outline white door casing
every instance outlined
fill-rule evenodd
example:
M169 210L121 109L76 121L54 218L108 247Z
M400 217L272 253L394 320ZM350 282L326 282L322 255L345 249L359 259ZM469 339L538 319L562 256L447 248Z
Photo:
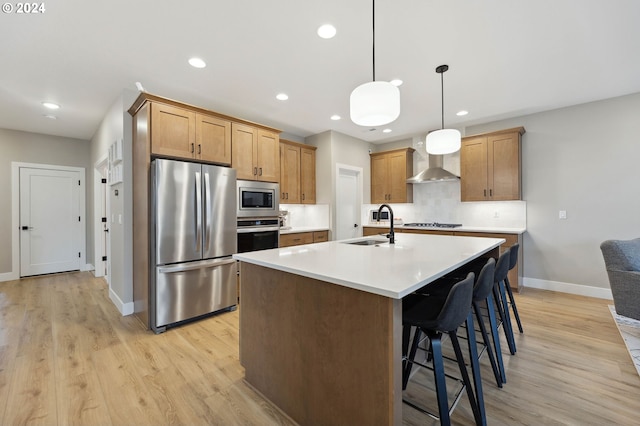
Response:
M361 220L362 190L362 168L338 164L337 167L336 195L336 240L358 237L362 235Z
M99 277L104 277L108 284L110 280L110 238L109 233L110 221L108 189L106 181L108 174L108 156L106 155L95 163L94 168L94 262L94 276ZM106 257L106 262L102 259Z
M85 253L84 184L85 172L84 168L13 162L11 166L12 170L12 270L10 279L26 276L81 269L85 269Z

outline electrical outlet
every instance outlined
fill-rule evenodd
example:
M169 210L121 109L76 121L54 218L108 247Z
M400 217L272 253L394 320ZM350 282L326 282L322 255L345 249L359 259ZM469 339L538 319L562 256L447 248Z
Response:
M499 211L494 211L494 213L493 217L495 218L499 218Z
M564 210L560 210L559 213L559 219L567 219L567 212Z

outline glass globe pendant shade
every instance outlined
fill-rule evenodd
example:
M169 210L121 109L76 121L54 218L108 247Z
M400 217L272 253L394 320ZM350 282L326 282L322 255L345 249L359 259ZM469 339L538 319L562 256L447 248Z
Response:
M444 129L440 130L434 131L427 135L426 142L426 151L430 154L436 155L449 154L458 151L461 146L461 133L455 129Z
M397 87L388 82L382 81L373 81L361 85L355 88L352 92L350 98L350 116L352 121L356 124L363 126L378 126L387 124L392 122L398 118L400 113L400 93Z

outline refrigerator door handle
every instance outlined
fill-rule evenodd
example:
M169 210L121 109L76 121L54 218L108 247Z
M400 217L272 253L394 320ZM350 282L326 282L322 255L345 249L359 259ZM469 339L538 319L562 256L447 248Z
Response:
M225 259L216 261L198 262L194 262L187 264L172 266L158 267L158 273L175 273L193 270L208 268L212 268L235 263L237 261L231 258L227 258Z
M196 220L195 227L196 227L195 232L195 248L197 252L201 252L202 242L201 243L202 227L202 213L201 176L200 172L196 172L195 187L195 216Z
M211 204L212 200L211 201L210 180L210 176L208 172L204 172L204 184L205 188L204 197L204 203L205 225L205 239L204 248L206 249L209 247L211 235L211 218L212 214L211 212L212 208Z

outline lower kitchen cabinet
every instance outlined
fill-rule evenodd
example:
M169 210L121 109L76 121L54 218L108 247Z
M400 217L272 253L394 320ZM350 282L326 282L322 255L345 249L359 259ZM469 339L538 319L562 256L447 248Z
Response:
M522 251L523 247L521 234L491 233L467 232L454 232L456 236L487 237L485 238L502 238L506 240L504 244L500 246L500 255L508 248L517 243L519 243L518 261L515 267L509 271L508 277L512 289L519 292L522 286L522 272L523 260Z
M285 234L280 235L280 242L279 246L280 248L299 245L315 243L328 241L328 231L315 231L313 232L305 232Z

